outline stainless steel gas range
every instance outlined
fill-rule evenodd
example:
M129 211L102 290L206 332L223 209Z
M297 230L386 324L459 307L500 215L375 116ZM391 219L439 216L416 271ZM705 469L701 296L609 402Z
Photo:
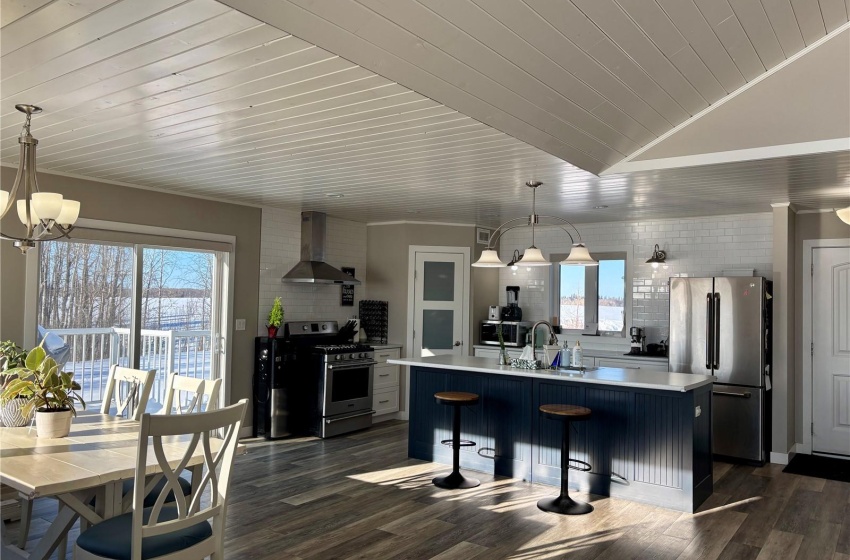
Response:
M372 408L374 350L368 346L352 343L340 329L336 321L289 322L285 324L284 335L296 354L295 360L297 373L292 383L293 414L299 415L303 431L324 438L370 427L375 412Z

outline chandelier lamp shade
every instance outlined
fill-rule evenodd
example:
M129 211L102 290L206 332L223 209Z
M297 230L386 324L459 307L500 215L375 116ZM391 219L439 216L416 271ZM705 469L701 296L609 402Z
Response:
M847 224L850 224L850 206L840 209L836 209L835 211L840 220Z
M26 229L26 234L22 237L10 235L0 232L0 238L10 241L25 254L27 250L34 247L36 242L53 240L68 236L79 216L80 205L78 201L65 199L61 194L39 191L36 174L36 147L39 141L33 137L30 131L32 115L39 113L43 110L35 105L17 104L16 109L26 114L26 119L18 141L20 145L20 160L14 183L9 191L0 190L0 218L4 217L14 206L19 219Z
M652 268L658 268L659 264L664 264L666 261L666 252L660 249L659 245L655 244L652 256L648 260L644 261L648 264L651 264Z
M473 267L488 267L495 268L521 266L532 267L551 266L553 262L546 260L540 249L535 246L535 227L540 226L557 226L568 235L572 244L571 250L567 258L559 263L563 265L592 266L598 265L597 261L592 258L577 229L574 225L560 217L555 216L537 215L536 210L536 189L543 184L538 181L527 181L526 186L532 189L532 215L516 218L508 221L499 226L492 234L487 248L483 251L479 260L472 264ZM501 261L495 247L500 237L506 232L521 227L531 227L532 243L522 254L515 250L510 263L506 264ZM564 227L565 225L570 227L575 233L578 240Z

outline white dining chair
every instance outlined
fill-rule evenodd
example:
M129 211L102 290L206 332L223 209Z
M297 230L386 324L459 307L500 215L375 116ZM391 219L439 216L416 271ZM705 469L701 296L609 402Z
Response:
M214 560L223 559L224 535L231 474L247 400L243 399L234 405L213 411L179 416L143 414L141 421L132 511L97 524L80 534L75 544L75 558L79 560L102 560L156 558L175 560L199 559L209 557ZM144 508L144 499L147 494L146 477L149 446L151 442L158 467L166 481L166 490L179 495L178 475L187 465L199 446L204 450L204 474L197 493L189 500L180 494L173 504L166 504L163 492L152 507ZM176 456L168 457L164 446L179 436L191 436L191 441L183 440L187 445L181 459L175 468L171 467ZM221 446L215 454L211 452L211 431L223 433ZM200 499L208 485L210 489L209 503L203 508Z
M203 411L203 401L206 396L206 412L217 408L221 383L221 379L207 380L181 376L176 372L172 372L167 378L164 410L164 414L183 414Z
M112 365L109 374L106 387L104 391L101 409L101 414L109 414L113 400L115 400L116 416L123 416L124 412L134 408L132 419L138 421L144 413L152 389L156 370L141 370ZM130 384L127 394L122 400L119 394L119 385L122 381Z

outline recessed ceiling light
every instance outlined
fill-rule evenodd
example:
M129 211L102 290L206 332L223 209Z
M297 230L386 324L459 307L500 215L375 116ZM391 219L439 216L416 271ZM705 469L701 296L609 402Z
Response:
M609 207L606 205L597 205L599 206L594 206L594 209L604 209Z
M326 194L326 197L331 198L342 198L345 196L342 194L334 193L333 193Z

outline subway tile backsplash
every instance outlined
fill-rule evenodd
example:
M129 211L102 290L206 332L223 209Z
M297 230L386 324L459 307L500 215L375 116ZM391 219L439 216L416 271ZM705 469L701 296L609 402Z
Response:
M672 276L704 277L722 275L724 270L754 269L757 276L772 277L772 215L767 213L614 223L576 224L591 253L628 250L633 275L630 286L632 297L632 323L625 327L640 326L646 329L648 342L655 342L668 336L669 302L668 278ZM520 285L520 303L525 320L551 319L551 267L526 268L520 267L516 272L506 268L500 270L500 305L506 305L505 285ZM561 229L549 227L537 228L535 243L547 257L552 253L567 253L570 245L569 239ZM527 227L507 232L501 239L500 256L507 263L516 248L522 253L530 243L530 231ZM666 265L655 269L645 262L651 255L656 242L667 254Z
M272 208L262 208L259 318L257 328L258 334L265 335L268 312L275 297L281 296L285 314L285 321L312 320L336 320L341 323L358 313L359 300L365 298L366 280L366 258L367 236L366 224L327 216L326 262L337 268L354 267L358 279L363 283L355 288L354 307L342 307L340 303L341 287L337 285L289 284L281 283L281 277L300 260L301 234L301 211Z

